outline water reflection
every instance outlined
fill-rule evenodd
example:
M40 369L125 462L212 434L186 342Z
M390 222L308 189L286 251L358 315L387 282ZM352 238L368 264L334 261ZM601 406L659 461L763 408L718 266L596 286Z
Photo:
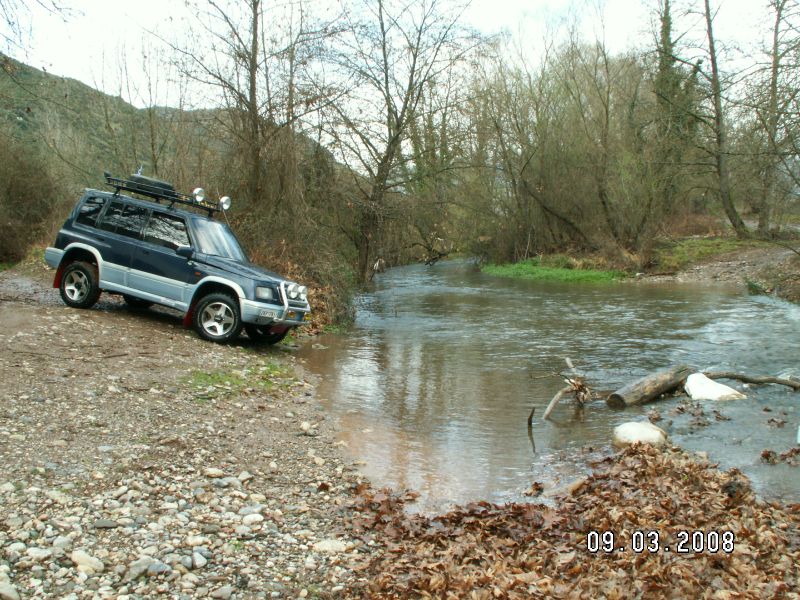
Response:
M354 332L349 336L323 339L324 350L303 349L310 368L324 376L319 393L328 399L344 440L355 457L366 460L365 472L376 484L422 491L421 507L431 508L478 499L505 500L518 498L534 479L553 486L584 473L587 459L605 451L613 426L644 414L645 408L610 411L603 402L591 402L581 414L566 400L555 410L553 423L540 422L545 406L563 383L557 372L565 369L563 357L570 355L594 387L609 390L656 369L682 362L698 367L773 374L797 370L796 346L800 336L800 310L794 306L715 287L648 285L561 285L497 279L472 271L465 263L443 263L432 268L415 266L391 270L375 281L375 290L361 298ZM800 498L800 478L787 480L782 467L762 467L758 459L763 447L784 450L792 445L797 424L796 401L791 391L771 386L749 390L750 400L719 407L729 422L711 417L703 428L686 415L666 415L678 401L660 402L658 406L677 444L707 451L725 466L740 466L767 495ZM769 428L764 407L786 416L786 428ZM527 415L536 406L531 440L527 434Z

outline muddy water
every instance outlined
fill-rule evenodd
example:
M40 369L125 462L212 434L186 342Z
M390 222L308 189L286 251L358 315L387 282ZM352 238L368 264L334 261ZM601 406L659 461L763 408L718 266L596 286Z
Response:
M800 502L800 470L784 465L767 466L759 460L765 448L783 452L794 446L800 417L800 395L780 386L750 387L745 401L704 404L704 415L680 411L680 398L664 400L646 407L613 411L602 401L592 402L579 414L569 400L558 406L550 423L535 417L532 440L527 433L526 420L533 405L539 418L556 391L564 385L555 373L564 370L564 356L570 356L595 389L610 390L659 368L684 363L703 369L728 370L754 374L800 375L800 307L767 298L746 296L736 288L676 284L568 285L507 280L477 273L468 263L450 262L429 267L415 266L393 269L375 279L374 288L360 298L354 330L346 336L325 336L300 350L310 369L323 377L319 390L338 425L340 438L374 483L399 489L410 488L421 492L419 510L435 510L479 499L501 501L521 499L534 480L552 490L589 470L589 463L607 453L611 432L620 422L645 418L647 411L657 409L675 444L705 453L724 468L737 467L750 476L762 496Z

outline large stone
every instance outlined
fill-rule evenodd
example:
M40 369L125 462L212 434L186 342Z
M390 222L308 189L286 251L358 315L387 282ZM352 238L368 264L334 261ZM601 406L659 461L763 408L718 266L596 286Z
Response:
M72 552L70 556L71 560L75 563L77 567L85 572L91 571L93 573L98 573L104 571L104 563L98 559L92 556L83 550L77 549Z
M649 422L627 422L619 425L614 429L613 436L613 443L615 446L622 447L630 445L634 443L644 443L656 446L662 446L666 444L667 436L665 431Z
M126 581L132 581L145 574L151 564L153 564L156 560L149 556L143 556L129 564L125 578Z
M20 597L14 585L4 582L0 584L0 600L20 600Z
M726 400L743 399L747 397L740 392L728 386L719 383L707 377L701 373L693 373L687 377L684 387L687 394L694 400Z
M43 548L35 547L31 547L26 550L26 555L32 560L36 562L40 562L46 560L52 556L52 550Z
M346 551L346 543L340 540L332 539L326 539L316 542L313 546L313 550L317 552L331 554L342 553Z

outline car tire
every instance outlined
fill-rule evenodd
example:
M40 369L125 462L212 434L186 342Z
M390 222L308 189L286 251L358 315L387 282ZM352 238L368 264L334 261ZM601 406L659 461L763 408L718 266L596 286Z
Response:
M265 344L272 345L277 344L285 338L289 331L289 328L280 333L269 333L270 327L265 327L253 324L245 324L245 330L248 336L252 341Z
M130 308L137 309L146 309L153 305L153 302L136 297L125 294L123 294L123 298L125 302Z
M99 276L96 266L87 262L75 261L66 266L62 275L59 289L62 300L70 307L82 309L89 308L95 304L99 298L101 291L98 285Z
M242 324L238 302L232 297L224 293L212 293L200 299L195 308L193 320L195 329L202 338L216 343L226 343L236 338L242 329Z

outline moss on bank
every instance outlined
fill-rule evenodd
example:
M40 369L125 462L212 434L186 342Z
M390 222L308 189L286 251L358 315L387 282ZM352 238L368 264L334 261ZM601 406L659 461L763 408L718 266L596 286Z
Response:
M516 263L499 265L491 264L484 267L483 272L490 275L513 278L541 281L551 281L572 283L576 282L587 283L606 283L620 280L628 276L625 272L616 270L606 270L590 268L576 260L564 255L551 255L553 256L538 257Z

